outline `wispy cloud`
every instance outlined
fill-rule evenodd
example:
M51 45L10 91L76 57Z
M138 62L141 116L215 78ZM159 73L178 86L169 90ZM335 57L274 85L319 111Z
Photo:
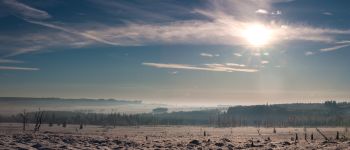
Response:
M281 25L281 30L277 32L277 37L284 37L279 40L287 40L285 41L291 40L295 40L312 41L317 42L330 43L335 42L335 35L348 35L350 34L350 30L331 29L329 28L319 28L303 25L304 26L298 25Z
M147 20L143 19L143 22L148 20L169 21L174 20L174 18L170 16L165 13L159 13L156 11L150 11L148 10L153 10L158 8L148 8L148 7L152 7L153 5L144 5L141 7L139 7L143 4L139 5L133 5L133 3L129 1L122 1L106 0L100 1L102 0L89 0L89 2L91 2L98 8L113 16L117 16L118 14L125 13L131 20L135 20L138 18L147 18ZM159 8L170 9L174 9L185 12L190 10L187 10L183 7L178 6L175 4L160 3L159 2L156 4L160 7ZM145 4L149 3L145 2Z
M242 31L252 23L250 22L239 21L232 18L226 18L223 16L218 16L212 21L178 21L167 24L164 23L160 24L128 24L127 26L119 27L109 27L97 28L94 30L90 30L83 32L83 33L88 35L97 41L101 41L113 45L146 45L158 43L169 44L205 44L209 45L213 44L226 45L232 45L243 46L247 44L246 40L243 38ZM330 43L334 41L334 35L341 34L350 34L350 30L343 30L319 28L304 26L296 26L272 23L274 24L267 23L267 27L271 29L274 34L272 38L273 42L298 40Z
M42 20L52 18L46 11L40 10L20 2L16 0L1 0L0 4L3 3L7 11L9 11L13 14L27 22L30 23L61 31L65 32L72 35L62 35L62 33L58 34L54 32L44 32L32 34L28 34L28 39L25 35L19 38L17 37L13 38L5 37L0 37L0 43L4 42L5 43L9 43L6 39L12 41L15 46L9 46L5 48L9 48L13 50L10 54L4 56L9 57L17 55L40 50L48 47L55 46L63 46L80 47L89 45L94 43L90 41L95 41L95 43L100 43L112 45L120 45L119 43L113 42L108 41L80 31L75 29L72 29L44 21ZM39 38L41 40L35 40L35 38ZM53 36L50 34L56 34ZM17 38L19 40L13 40ZM26 38L28 40L22 40ZM55 40L52 38L55 37Z
M21 47L14 49L14 51L9 54L4 56L5 57L9 57L18 55L27 53L37 51L44 47L45 46L29 46L27 47Z
M180 72L176 71L172 71L170 72L169 73L169 74L174 75L178 74Z
M325 48L320 49L321 52L325 52L337 50L343 48L350 46L350 44L346 44L344 45L339 45L331 47Z
M240 57L243 55L239 53L234 53L235 56Z
M306 51L308 52L305 52L306 57L307 56L314 55L315 53L311 51Z
M10 41L0 39L0 43L6 43L6 45L15 45L12 47L6 47L6 49L11 48L16 52L11 52L10 56L21 54L44 49L48 47L58 46L81 47L97 44L105 44L115 46L130 46L141 45L164 44L195 44L218 45L225 45L246 46L247 42L242 36L242 31L248 26L256 22L247 22L245 18L255 19L256 13L277 12L272 7L272 3L289 2L291 0L273 0L259 1L255 0L239 1L209 1L209 7L205 8L195 8L192 10L185 10L209 18L207 19L194 19L182 20L164 19L169 22L137 22L125 21L125 23L120 25L112 25L93 22L88 23L71 25L68 23L61 23L45 21L43 19L52 18L49 14L43 10L39 10L14 0L3 0L2 2L13 11L18 12L25 21L55 30L29 34L21 36L17 41L15 37ZM324 28L318 28L310 26L280 23L276 21L272 22L262 22L273 31L274 35L272 42L299 40L329 43L335 41L335 35L350 35L350 30L344 30ZM139 9L133 10L133 7L116 2L108 1L111 6L119 8L132 10L139 14L146 14L157 19L163 18L165 16L155 14L150 11ZM108 6L107 2L93 1L96 3L100 3L104 6ZM40 40L31 40L36 38Z
M99 37L86 33L77 31L78 30L71 29L64 27L48 23L44 22L29 20L25 20L28 22L39 25L54 29L55 29L66 32L72 34L78 35L94 41L106 44L113 45L120 45L120 43L108 41Z
M8 10L9 11L10 11L14 14L24 18L33 19L48 19L52 17L46 12L32 7L20 2L16 0L2 0L0 3L2 3L7 6Z
M200 53L200 56L207 57L216 57L221 56L219 54L215 54L205 53Z
M10 59L1 59L0 57L0 63L23 63L23 61L14 60Z
M29 71L37 71L41 69L38 68L33 68L23 67L9 66L0 66L0 70L14 70Z
M265 60L261 61L261 64L268 64L270 62L268 61Z
M266 14L270 13L266 10L262 9L259 9L255 11L256 13L261 14Z
M330 16L334 14L330 12L324 12L321 14L326 15Z
M240 67L244 67L247 66L243 64L231 63L226 63L227 66L231 66Z
M205 53L201 53L200 55L204 57L214 57L214 55L213 54Z
M270 13L273 15L281 15L282 13L282 11L278 10Z
M146 63L142 63L142 65L154 67L159 68L179 69L194 70L210 71L221 72L255 72L259 71L259 70L251 68L247 68L239 67L223 64L206 64L199 66L184 64L172 64L156 63L152 63L144 62Z
M350 44L350 41L346 40L341 41L335 42L338 44Z
M36 33L23 33L23 35L16 37L10 36L0 35L0 46L1 44L0 51L3 52L3 57L9 57L18 55L22 54L31 53L39 51L47 51L53 48L71 47L73 48L90 45L95 42L80 36L59 31L43 31Z

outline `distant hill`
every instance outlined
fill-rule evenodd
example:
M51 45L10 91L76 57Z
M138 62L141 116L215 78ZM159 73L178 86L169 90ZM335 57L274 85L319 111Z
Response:
M86 105L94 105L99 104L103 105L114 104L140 104L143 102L140 100L126 100L106 99L90 99L86 98L74 99L54 98L43 98L23 97L0 97L0 103L7 103L26 104L45 104L43 105L52 104L65 104L69 105L73 104Z
M148 107L146 111L141 100L127 100L105 99L91 99L85 98L75 99L53 98L44 98L22 97L0 97L0 113L5 114L14 114L23 111L24 109L28 111L35 111L39 109L47 110L68 111L73 111L96 112L102 112L100 113L106 112L117 111L130 113L130 111L143 112L152 110L153 109ZM132 105L133 109L129 111L127 105Z

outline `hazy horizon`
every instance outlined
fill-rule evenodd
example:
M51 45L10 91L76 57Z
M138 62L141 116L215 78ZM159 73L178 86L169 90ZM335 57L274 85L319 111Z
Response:
M109 98L133 100L141 100L146 103L154 103L187 106L248 105L261 104L322 102L329 100L350 101L350 59L350 24L348 7L350 2L345 0L336 1L316 0L305 1L299 0L203 0L180 1L170 0L158 0L151 2L138 0L102 1L97 0L79 1L62 1L0 0L0 97L49 97L72 98Z

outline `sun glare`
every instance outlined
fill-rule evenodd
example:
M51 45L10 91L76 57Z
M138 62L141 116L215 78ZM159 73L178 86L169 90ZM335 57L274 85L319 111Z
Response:
M262 47L266 45L271 41L272 35L272 30L265 26L261 24L253 24L248 26L243 30L242 35L246 40L249 44L250 45L256 47Z

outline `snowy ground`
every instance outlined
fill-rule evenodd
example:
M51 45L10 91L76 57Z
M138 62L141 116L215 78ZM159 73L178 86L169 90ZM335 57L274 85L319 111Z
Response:
M194 126L165 126L117 127L84 126L84 129L80 130L78 125L69 125L65 128L55 125L50 128L47 124L43 124L39 132L34 134L31 130L34 126L30 125L26 126L29 131L23 132L21 124L0 124L0 149L333 149L349 149L350 145L350 141L342 138L349 137L350 133L345 132L344 128L318 128L330 139L327 143L320 134L313 128L306 128L307 138L307 142L305 139L305 132L304 128L276 128L276 135L273 131L273 128L260 128L260 136L257 128L250 127L238 128L218 128ZM337 130L341 139L335 140ZM314 137L313 142L309 136L313 133ZM298 141L295 143L295 137L298 133ZM204 131L206 132L207 136L204 136Z

